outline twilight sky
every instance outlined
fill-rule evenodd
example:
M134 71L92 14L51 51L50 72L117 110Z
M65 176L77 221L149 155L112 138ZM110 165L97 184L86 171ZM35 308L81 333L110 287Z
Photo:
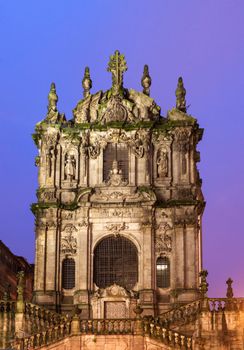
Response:
M161 107L163 115L175 105L175 90L178 76L183 75L187 96L188 112L197 118L201 127L205 129L203 140L198 144L201 154L200 173L203 180L203 191L207 202L203 222L203 263L209 274L209 296L224 296L226 291L225 281L230 276L234 281L234 292L236 296L244 296L244 135L244 0L126 0L122 1L108 0L33 0L1 0L0 5L0 114L1 126L0 149L0 193L1 197L0 212L0 238L16 254L26 256L31 263L34 259L34 218L29 209L30 204L36 201L37 173L34 162L37 151L31 137L36 123L45 117L49 87L52 81L56 82L60 112L65 112L67 119L71 118L73 109L82 94L81 82L85 65L90 67L93 84L92 92L111 87L111 74L106 71L109 56L117 49L126 56L128 70L124 77L124 86L141 90L140 81L144 64L148 64L152 80L151 95Z

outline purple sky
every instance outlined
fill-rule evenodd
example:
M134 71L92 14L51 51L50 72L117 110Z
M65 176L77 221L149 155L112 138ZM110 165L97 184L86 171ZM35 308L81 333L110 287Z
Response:
M31 137L35 124L45 117L50 82L55 81L59 98L59 110L71 118L71 112L82 95L81 82L85 65L90 66L93 92L111 87L111 75L106 70L109 55L117 49L126 56L128 70L124 78L124 86L141 90L140 81L144 64L148 63L153 82L150 93L161 107L163 115L174 106L177 77L182 74L187 91L187 104L191 104L188 112L197 118L201 127L205 129L203 140L198 147L201 152L200 174L203 180L203 190L207 203L203 223L203 246L204 266L209 272L209 296L224 296L226 289L225 281L230 275L234 280L234 291L237 296L244 296L244 232L243 228L244 206L244 69L244 0L126 0L122 1L106 0L71 0L13 1L0 1L0 35L1 39L0 62L0 114L1 126L0 149L0 170L1 217L0 237L14 253L25 256L32 262L34 258L34 218L29 209L30 204L36 201L35 193L37 186L37 170L34 166L34 158L37 152Z

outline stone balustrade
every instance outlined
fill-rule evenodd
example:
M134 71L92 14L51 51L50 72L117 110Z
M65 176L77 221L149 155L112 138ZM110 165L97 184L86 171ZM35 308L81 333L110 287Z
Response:
M25 314L25 318L28 324L32 326L32 330L37 331L43 330L43 329L56 326L66 321L67 319L66 315L59 314L53 311L48 310L40 306L29 303L25 303L24 314Z
M12 312L13 314L15 311L15 301L10 301L0 300L0 313Z
M104 334L102 335L111 334L134 334L135 319L89 319L87 320L82 320L81 323L81 328L80 330L82 334Z
M238 310L244 311L244 298L208 298L208 302L209 310L210 312L229 311L240 311Z
M187 324L187 323L195 321L200 312L202 308L202 300L198 300L193 302L186 305L181 306L175 309L166 312L153 320L160 325L162 325L167 328L171 326L172 325Z
M11 347L17 350L27 350L40 348L42 346L51 344L63 339L68 336L70 335L70 326L71 322L70 321L66 321L63 323L61 323L57 325L53 326L42 331L26 337L22 338L15 339L12 343L11 341Z
M144 327L144 335L147 336L151 337L159 341L164 344L178 348L185 349L192 349L192 338L191 336L187 336L175 331L166 328L160 325L156 322L150 322L149 320L145 319L143 323Z

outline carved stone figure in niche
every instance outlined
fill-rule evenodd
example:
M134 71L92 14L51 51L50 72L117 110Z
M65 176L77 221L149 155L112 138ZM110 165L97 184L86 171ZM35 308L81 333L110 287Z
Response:
M157 176L158 178L167 177L168 175L168 154L166 150L164 149L160 149L158 153L157 162Z
M53 168L54 156L54 149L52 148L51 147L48 151L46 158L47 164L47 169L48 177L51 177L52 175Z
M122 170L118 168L118 161L114 160L112 164L112 169L110 170L109 179L107 182L108 185L115 186L125 186L127 183L127 181L123 181L123 179Z
M66 154L65 161L65 179L71 181L75 179L76 167L76 161L74 157L74 155L70 154Z

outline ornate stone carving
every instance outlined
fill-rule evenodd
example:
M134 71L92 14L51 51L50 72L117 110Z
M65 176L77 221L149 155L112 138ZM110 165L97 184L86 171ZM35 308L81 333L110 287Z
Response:
M107 182L106 181L106 185L113 186L126 186L128 183L128 181L124 181L123 178L122 170L118 168L118 163L117 161L113 161L112 168L110 171L109 178Z
M103 124L110 122L136 122L139 120L154 120L158 118L160 113L160 107L156 105L155 101L149 97L149 90L151 82L147 66L144 67L144 73L142 79L142 85L144 88L144 93L136 91L132 89L129 91L123 88L123 75L127 68L124 56L119 53L119 51L115 51L114 55L110 56L110 61L108 65L108 69L112 74L112 88L104 93L101 91L93 95L90 94L90 89L92 85L88 68L86 68L83 81L84 95L84 99L79 102L73 111L75 123L85 123L89 122L93 123L98 122Z
M45 229L55 229L57 227L57 223L53 221L47 221L49 222L43 221L38 221L37 223L37 227L40 229L44 230Z
M171 234L167 231L169 231L172 229L170 225L164 221L157 226L157 231L155 245L155 250L157 254L169 253L172 249L172 239Z
M168 154L166 149L162 148L161 147L158 151L157 160L157 177L159 178L163 178L168 176Z
M102 298L107 297L130 297L130 293L124 288L114 283L114 284L104 289L96 287L96 292L95 290L94 296Z
M47 202L54 202L56 201L56 197L55 190L44 190L39 192L41 193L38 196L40 201Z
M73 113L75 120L76 123L86 123L88 122L89 114L89 109L91 97L91 95L87 95L87 97L82 100L78 103L76 107L73 111Z
M168 253L172 251L172 237L168 234L162 234L156 237L155 250L157 254L159 254Z
M186 153L189 150L190 142L191 129L187 128L176 128L174 134L175 139L174 142L174 149L178 151Z
M138 92L133 89L129 89L129 99L133 101L135 105L134 104L133 111L133 121L140 120L152 120L157 118L155 117L159 117L160 113L160 108L151 97L148 96L141 92Z
M119 236L120 232L125 230L128 229L128 225L125 224L125 222L121 223L119 223L113 224L115 223L108 224L104 227L113 234L117 236L118 234Z
M99 140L95 140L95 142L94 143L89 145L88 148L88 153L90 158L95 159L99 156L101 148L100 149L100 145L98 141Z
M63 229L63 231L64 231L71 234L74 232L75 232L79 231L77 229L73 224L69 223L65 225Z
M103 115L102 116L102 121L106 123L107 122L114 121L119 122L126 121L128 117L128 113L127 109L123 104L122 97L118 95L114 96L112 96L109 100L107 104L106 109Z
M88 221L86 220L84 220L78 224L78 228L79 226L80 228L83 227L88 227Z
M64 254L76 254L77 250L77 239L71 234L73 233L69 233L69 234L61 238L61 252Z
M119 202L117 201L126 202L138 202L143 201L141 202L148 201L156 201L156 197L155 193L151 190L149 189L145 190L139 189L134 192L135 193L115 191L112 192L102 191L98 188L95 193L91 196L91 201L98 202L114 202L112 201Z
M102 92L100 91L98 92L92 96L90 104L90 121L93 122L97 121L98 119L98 115L99 103L101 99L102 95Z
M73 217L73 212L71 211L67 211L69 212L62 212L62 218L65 219L72 219Z
M109 61L107 70L112 73L112 91L114 95L118 94L123 86L123 74L126 70L127 72L127 67L124 55L120 54L120 53L117 49L114 54L110 56L110 61Z

